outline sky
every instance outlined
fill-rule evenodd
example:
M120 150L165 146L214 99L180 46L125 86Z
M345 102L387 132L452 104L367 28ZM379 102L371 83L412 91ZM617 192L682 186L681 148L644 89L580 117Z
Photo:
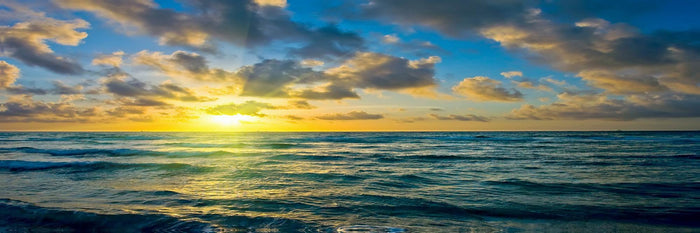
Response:
M700 10L700 1L590 0L439 0L51 0L0 0L0 131L438 131L605 130L700 130Z

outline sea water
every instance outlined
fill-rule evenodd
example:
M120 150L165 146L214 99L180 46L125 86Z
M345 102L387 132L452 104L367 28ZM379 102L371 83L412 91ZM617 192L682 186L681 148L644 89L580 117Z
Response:
M123 133L45 132L41 133L0 133L0 232L52 231L79 232L412 232L695 232L700 231L700 132L447 132L279 133Z

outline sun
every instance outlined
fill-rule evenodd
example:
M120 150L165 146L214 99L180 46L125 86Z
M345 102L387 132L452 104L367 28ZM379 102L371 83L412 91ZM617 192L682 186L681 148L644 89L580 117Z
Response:
M240 125L242 121L243 122L252 122L257 120L258 118L254 116L237 114L235 115L209 115L210 121L220 125L227 126L236 125Z

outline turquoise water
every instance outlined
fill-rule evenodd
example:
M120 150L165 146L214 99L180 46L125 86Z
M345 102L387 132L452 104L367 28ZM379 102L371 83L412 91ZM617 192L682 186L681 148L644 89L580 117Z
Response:
M0 232L6 231L175 232L552 232L697 232L700 228L700 136L697 132L422 132L398 133L0 133Z

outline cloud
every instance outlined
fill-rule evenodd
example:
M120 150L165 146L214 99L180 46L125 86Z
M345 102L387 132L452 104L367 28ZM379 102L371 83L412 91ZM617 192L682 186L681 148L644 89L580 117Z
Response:
M347 60L340 66L327 70L326 74L337 77L345 82L352 83L354 87L389 90L396 90L430 87L437 85L434 77L434 65L440 61L440 58L436 56L425 59L412 61L407 59L377 53L365 52L357 52L353 58Z
M312 59L305 59L303 60L299 63L303 66L311 67L322 66L325 64L323 61Z
M438 120L447 120L468 121L473 121L488 122L489 118L472 114L460 115L451 114L447 116L443 116L436 114L428 114L432 117Z
M656 95L652 96L644 95L633 95L623 99L611 98L602 94L586 94L580 95L568 93L563 93L558 95L558 101L549 105L537 106L526 104L506 115L507 119L521 120L522 119L545 120L574 119L578 120L585 119L630 120L641 118L664 118L687 117L700 117L700 111L696 106L700 106L700 97L692 95Z
M382 37L382 41L383 43L392 44L397 43L401 40L394 34L389 34L391 35L385 35Z
M302 120L306 119L305 118L297 116L291 115L287 115L283 117L293 121Z
M183 1L183 7L187 10L179 11L165 8L161 8L151 0L125 0L121 1L101 0L54 0L58 6L68 9L82 10L92 12L99 16L120 24L126 28L136 29L137 32L148 34L159 38L161 44L183 46L196 48L206 51L216 51L216 41L222 41L245 47L253 47L268 44L273 41L281 41L297 43L303 46L294 49L292 53L308 57L323 57L327 55L337 55L355 50L362 46L363 41L357 34L349 32L343 32L334 25L330 25L319 28L312 28L304 24L300 24L291 20L291 14L284 9L285 1L215 0Z
M0 46L3 50L0 56L4 56L11 57L20 61L29 66L38 66L60 74L79 74L83 72L83 68L76 62L70 59L56 55L50 48L46 41L50 41L60 45L75 46L79 44L83 39L87 37L87 33L78 31L89 27L89 23L81 19L67 20L59 20L43 16L43 13L31 12L26 12L28 21L15 23L13 26L0 26ZM13 6L5 5L13 10Z
M68 102L46 102L34 100L29 96L19 95L21 96L11 96L8 101L0 104L0 122L83 122L88 121L97 114L97 110L95 107L83 108L78 107Z
M364 4L356 4L356 1L346 1L348 6L355 6L343 9L350 17L379 20L385 22L407 26L419 25L436 29L452 37L464 37L474 32L476 29L490 25L517 22L527 14L527 9L532 7L537 1L506 0L498 1L466 0L452 0L442 1L438 4L428 4L423 0L386 0L384 1L370 1Z
M122 63L122 57L125 53L122 51L117 51L111 54L103 54L98 56L92 60L92 64L95 65L103 65L115 67L120 67Z
M408 53L413 54L417 56L427 56L437 54L449 54L449 52L437 46L429 41L420 40L416 39L405 41L401 40L396 34L390 34L379 37L379 41L384 44L389 45L390 51L394 51L393 48L398 48L397 52Z
M343 56L352 52L363 49L364 41L359 35L353 32L344 32L334 25L327 25L327 26L311 31L304 33L307 41L306 44L298 48L294 48L290 50L290 55L297 55L306 58L330 58L330 56Z
M466 78L456 86L452 87L453 92L465 96L474 101L490 101L513 102L522 101L523 98L522 93L515 89L507 89L502 86L500 81L494 80L487 77L479 76L470 78Z
M267 59L256 64L243 67L236 71L236 75L245 81L240 96L271 97L290 97L291 85L300 84L311 84L329 79L321 72L315 71L310 68L301 66L296 61L288 60L283 60Z
M235 71L228 71L221 69L209 67L206 58L198 54L181 51L177 51L169 55L158 52L141 51L135 55L133 60L137 64L145 65L161 71L170 76L216 82L228 83L229 85L223 88L216 88L211 90L212 94L223 95L235 95L256 97L277 98L333 99L354 98L360 98L349 86L332 84L335 78L323 73L304 66L296 61L288 60L266 59L255 64L244 66ZM326 84L307 89L292 88L296 85L308 86L319 83Z
M174 99L175 100L190 102L203 102L216 100L212 98L200 96L196 96L194 92L188 88L185 88L170 82L165 82L158 85L151 85L134 78L127 79L127 75L123 74L116 74L107 78L102 82L107 92L120 97L139 97L138 101L141 101L147 105L155 102L162 103L162 101L153 99L152 98Z
M508 78L518 77L522 77L523 75L524 74L520 71L509 71L505 72L501 72L500 74L505 77Z
M52 83L53 85L53 89L49 91L51 92L49 93L60 95L74 95L81 94L82 92L83 86L81 85L69 86L60 81L53 81Z
M257 116L261 117L266 115L259 112L266 109L278 109L274 106L272 104L254 101L246 101L245 103L239 104L232 103L208 108L204 110L207 114L216 115L244 115Z
M134 55L132 60L136 64L147 66L161 71L170 76L207 81L226 82L231 82L240 85L241 79L234 73L222 69L212 68L209 67L206 58L196 53L191 53L183 51L176 51L171 54L163 54L160 52L152 52L145 50L143 50Z
M434 76L434 64L440 62L440 57L434 56L422 59L412 60L376 53L369 53L359 52L338 66L324 71L317 71L307 66L312 63L321 64L318 60L307 60L306 65L294 60L265 59L255 64L241 67L235 71L229 71L208 67L206 58L198 54L178 51L168 55L157 52L141 51L133 57L134 63L154 68L170 76L217 82L227 82L229 86L212 90L213 93L255 97L276 98L295 98L320 100L331 99L360 98L354 89L359 88L399 91L417 95L430 96L437 96L433 88L437 85Z
M582 20L572 24L559 24L543 18L539 15L532 15L530 19L523 24L501 25L483 29L481 34L500 43L511 51L527 53L527 56L537 62L546 64L560 70L574 73L593 86L602 89L611 94L628 94L661 93L670 91L688 94L700 94L700 89L697 85L700 80L698 73L700 62L700 48L692 42L700 39L700 32L695 31L675 32L656 32L648 34L640 34L637 29L622 23L615 24L596 18Z
M19 77L20 73L20 69L4 61L0 61L0 89L3 89L12 94L19 95L44 95L49 94L66 95L70 95L81 94L82 86L80 85L73 86L69 86L60 81L52 81L53 87L52 89L35 88L25 87L24 86L15 84L15 82Z
M370 114L363 111L353 111L348 113L344 113L328 114L320 116L317 116L316 119L327 120L375 120L384 118L384 116L380 114Z
M19 76L20 70L15 66L8 63L4 61L0 61L0 88L7 88L13 85L16 80Z
M254 0L255 3L261 6L274 6L284 8L287 6L287 1L285 0Z
M542 91L552 91L551 87L548 86L540 83L536 84L531 81L527 80L523 81L517 81L513 80L512 82L516 84L517 86L521 88L534 89Z
M649 117L679 117L695 115L692 105L700 94L700 48L697 43L700 39L700 32L694 29L679 31L658 31L644 32L626 23L612 23L597 17L612 17L614 22L634 17L623 17L641 13L635 9L657 9L653 6L666 3L647 1L641 2L571 1L446 1L439 4L427 4L423 1L415 0L391 1L371 1L370 3L344 9L347 13L363 19L378 19L387 24L397 24L404 27L421 26L436 30L451 37L462 38L478 35L497 42L513 53L521 55L531 61L576 75L593 87L603 89L603 94L594 94L595 98L575 98L560 94L560 100L552 104L538 107L526 105L512 114L512 118L547 119L586 119L590 118L611 119L631 119ZM457 86L454 90L473 99L488 100L517 101L522 99L520 92L503 88L496 80L472 80ZM563 88L569 88L565 82L544 78L538 82L523 80L514 81L519 87L549 90L546 81ZM622 99L614 95L626 95Z
M292 109L314 109L317 107L310 104L306 101L302 100L292 100L288 102L288 104L284 107Z
M295 91L292 91L290 95L291 97L307 99L314 100L319 100L332 99L336 100L345 99L359 99L360 97L353 89L353 87L343 83L339 84L329 83L326 85L322 85L311 89L307 89Z

